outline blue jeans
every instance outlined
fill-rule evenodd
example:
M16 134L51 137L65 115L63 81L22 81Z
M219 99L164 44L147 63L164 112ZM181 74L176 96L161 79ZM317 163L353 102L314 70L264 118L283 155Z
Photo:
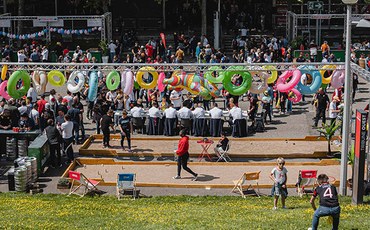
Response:
M340 206L332 207L319 206L315 212L314 213L312 223L312 230L316 230L319 224L319 221L320 217L327 216L332 216L333 218L333 225L332 229L335 230L337 230L339 225L340 213Z
M73 122L73 132L74 136L75 144L78 144L79 136L79 130L80 124L76 122Z

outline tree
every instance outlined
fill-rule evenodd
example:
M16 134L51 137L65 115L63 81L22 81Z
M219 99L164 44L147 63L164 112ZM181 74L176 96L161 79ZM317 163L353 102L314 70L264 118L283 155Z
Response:
M207 14L207 8L206 10L207 3L206 5L207 0L201 0L202 2L201 8L202 12L201 13L202 17L200 18L202 18L201 23L202 23L201 30L202 34L207 34L207 17L206 12Z
M111 0L86 0L84 5L85 7L83 8L89 9L90 12L96 12L98 15L99 13L102 14L108 12L109 12L109 7L111 4Z
M331 155L331 147L330 143L332 138L335 133L336 130L341 126L341 122L334 122L330 125L323 124L323 127L319 129L318 130L319 133L324 135L326 139L328 142L328 155L332 156Z

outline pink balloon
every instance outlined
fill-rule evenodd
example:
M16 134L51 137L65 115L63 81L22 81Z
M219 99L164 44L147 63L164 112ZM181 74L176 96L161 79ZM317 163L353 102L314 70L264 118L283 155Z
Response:
M134 76L132 72L131 71L127 71L125 76L126 78L124 92L126 95L130 95L132 93L134 86Z
M11 98L5 89L7 87L7 83L8 81L6 80L4 81L0 84L0 96L2 96L5 100L9 100Z
M300 70L295 70L293 71L290 70L283 72L279 77L276 84L276 86L277 90L281 92L287 92L294 88L297 85L301 78L301 74ZM290 81L288 83L286 82L289 77L292 77Z
M301 95L300 91L295 88L292 88L289 92L289 93L292 92L295 94L295 97L289 97L288 99L294 103L298 103L302 98L302 93Z
M158 87L158 89L161 93L162 92L164 91L166 86L163 84L163 80L165 79L165 73L163 72L162 71L159 75L157 83Z

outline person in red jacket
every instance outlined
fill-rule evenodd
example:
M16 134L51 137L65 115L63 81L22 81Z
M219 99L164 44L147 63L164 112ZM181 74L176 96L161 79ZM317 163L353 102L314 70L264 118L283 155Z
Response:
M190 137L186 136L186 130L184 129L183 128L180 132L181 139L179 141L178 148L176 151L177 157L178 155L177 164L178 168L177 169L177 176L173 177L173 179L181 179L181 175L180 177L181 171L181 167L186 171L193 175L194 176L192 180L195 181L197 180L198 174L194 173L191 169L187 167L187 163L189 158L189 151L188 153L189 145L189 138Z

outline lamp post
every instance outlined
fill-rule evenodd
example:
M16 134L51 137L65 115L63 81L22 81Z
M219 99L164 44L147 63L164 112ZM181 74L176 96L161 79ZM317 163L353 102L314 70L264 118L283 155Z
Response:
M351 94L352 88L351 90L352 82L351 70L350 61L351 63L350 57L351 35L351 21L352 5L356 4L359 0L342 0L343 3L347 5L347 9L346 30L346 36L345 59L345 88L344 103L343 122L342 139L341 162L340 185L339 193L342 195L346 195L347 191L346 183L347 181L347 173L348 161L347 157L349 146L350 138L349 136L351 127L350 125L352 113L351 108L352 101L351 100Z

